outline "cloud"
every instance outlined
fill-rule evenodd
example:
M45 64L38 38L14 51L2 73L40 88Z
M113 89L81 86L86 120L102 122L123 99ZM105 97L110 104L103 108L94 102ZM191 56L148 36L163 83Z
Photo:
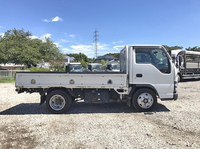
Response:
M118 42L112 42L112 44L116 44Z
M59 44L61 43L55 42L54 43L57 47L61 47L63 46Z
M47 22L51 22L51 20L46 19L42 19L42 21Z
M62 50L64 54L69 53L67 54L72 53L82 53L86 55L90 58L94 57L95 55L94 44L88 45L80 44L76 44L78 45L73 45L69 47L71 48L62 48ZM107 44L102 44L98 43L98 56L106 54L108 50L109 49Z
M56 22L60 21L63 22L63 19L58 16L54 17L50 18L52 19L42 19L43 22Z
M125 46L123 45L118 45L116 46L115 46L112 48L116 50L119 51Z
M71 34L72 35L68 35L70 36L68 37L75 38L75 35Z
M61 39L61 42L67 43L65 42L71 42L71 41L63 39Z
M49 33L47 33L39 37L34 35L33 36L29 36L30 39L41 39L44 43L46 41L45 38L51 38L51 34ZM57 42L53 43L56 44L58 47L59 45L59 43L55 43Z
M45 38L51 38L51 34L48 33L43 35L40 37L43 41Z
M38 39L38 36L29 36L30 39Z
M62 52L65 54L70 52L70 49L66 48L62 48Z
M52 18L52 22L58 22L59 21L63 22L63 19L57 16L54 18Z
M120 44L124 42L122 41L118 41L116 42L112 42L112 44L115 44L120 43Z
M5 28L2 26L0 26L0 28Z
M69 53L82 53L88 56L88 53L89 55L92 51L93 53L93 46L91 45L85 45L82 44L78 45L71 45L70 48L62 48L62 50L64 54Z
M73 45L71 46L73 53L81 53L79 52L83 53L92 52L90 51L94 48L93 47L92 45Z
M5 33L0 33L0 37L1 35L3 38L4 34Z

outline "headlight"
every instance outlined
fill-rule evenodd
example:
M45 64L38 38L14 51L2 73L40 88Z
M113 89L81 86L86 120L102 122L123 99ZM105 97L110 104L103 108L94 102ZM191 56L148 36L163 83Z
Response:
M178 88L178 82L175 81L174 84L174 93L176 93Z

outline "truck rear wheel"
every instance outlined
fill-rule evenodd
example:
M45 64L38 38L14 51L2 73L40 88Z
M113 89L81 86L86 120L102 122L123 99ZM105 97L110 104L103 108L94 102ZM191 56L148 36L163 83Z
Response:
M51 92L46 96L46 106L48 110L52 113L56 114L60 114L64 113L69 109L71 102L71 96L68 95L68 94L61 90L55 90Z
M152 90L148 89L141 89L137 90L134 94L132 98L132 103L135 108L139 111L145 112L150 111L151 111L156 107L157 103L157 99L156 95Z

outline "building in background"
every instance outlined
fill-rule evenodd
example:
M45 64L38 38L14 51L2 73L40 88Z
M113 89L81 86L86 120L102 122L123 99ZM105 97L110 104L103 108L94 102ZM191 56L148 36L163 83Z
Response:
M3 70L9 70L22 69L24 68L24 65L17 65L13 63L9 63L5 64L0 64L0 69Z
M106 56L97 57L99 58L95 59L94 63L101 63L101 60L103 60L107 62L112 61L117 61L115 62L119 61L119 59L115 57L113 57L109 55L104 55Z

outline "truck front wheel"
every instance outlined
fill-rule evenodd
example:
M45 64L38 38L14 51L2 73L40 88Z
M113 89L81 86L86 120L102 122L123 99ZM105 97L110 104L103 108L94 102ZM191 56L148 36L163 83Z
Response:
M56 114L60 114L64 113L69 109L71 102L71 96L68 95L68 94L61 90L55 90L51 92L46 96L46 106L48 110L52 113Z
M157 103L157 99L156 95L152 90L148 89L141 89L137 90L134 94L132 98L132 103L135 108L139 111L145 112L150 111L151 111L156 107Z

